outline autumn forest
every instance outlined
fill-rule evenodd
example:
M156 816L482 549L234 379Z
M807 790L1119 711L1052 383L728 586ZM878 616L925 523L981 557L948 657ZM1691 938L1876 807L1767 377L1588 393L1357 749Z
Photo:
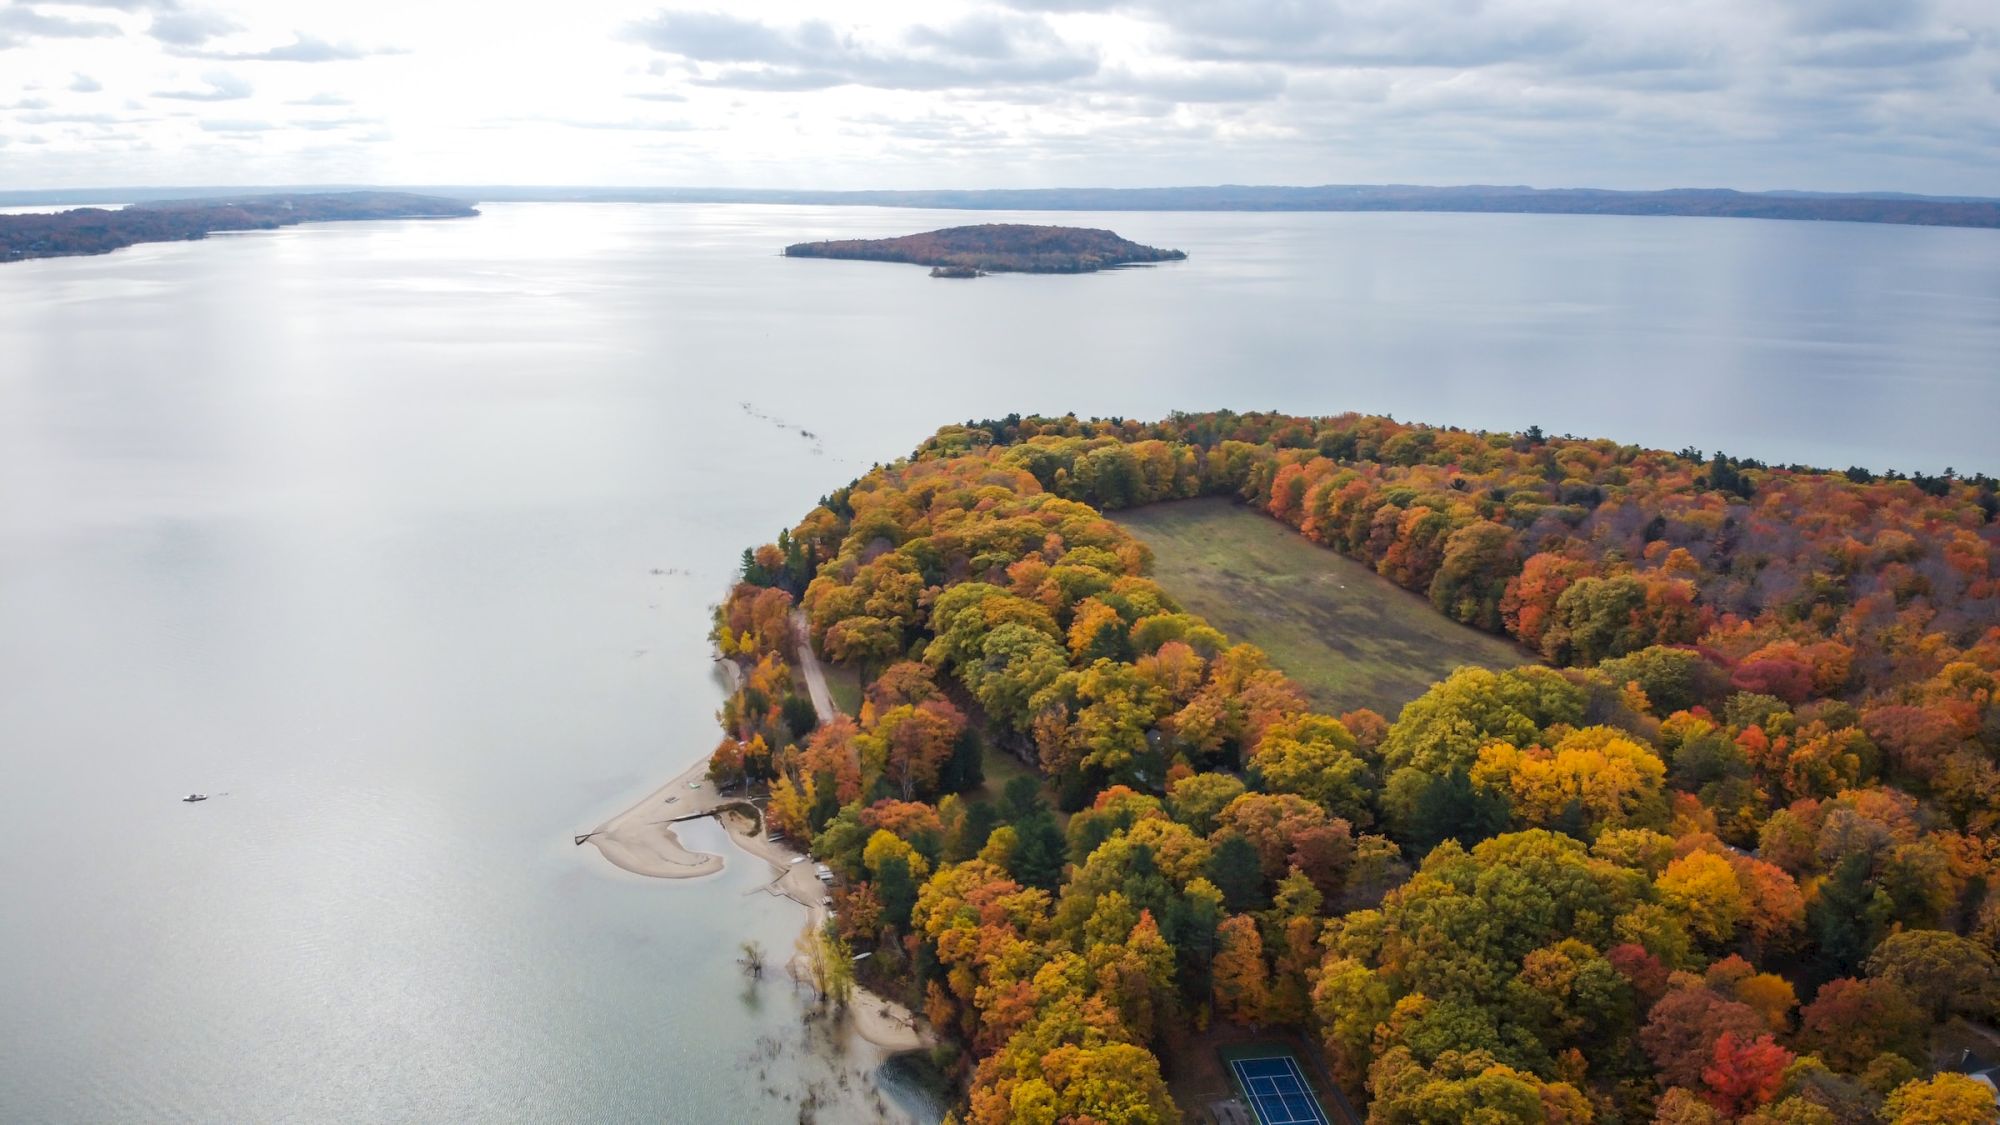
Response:
M1993 1120L1990 1090L1943 1067L1948 1047L1981 1041L2000 1008L2000 567L2000 498L1990 477L1830 471L1540 434L1467 432L1372 417L1212 413L1145 422L1016 416L943 428L910 456L830 493L794 527L753 551L714 621L717 649L741 669L710 776L767 795L768 822L836 872L835 917L818 940L842 960L863 952L862 981L928 1016L964 1122L1174 1122L1177 1061L1231 1027L1298 1036L1372 1125L1467 1122L1977 1125ZM1454 672L1392 716L1357 707L1321 714L1264 652L1188 613L1151 576L1149 550L1103 513L1181 499L1228 496L1425 598L1445 617L1516 641L1543 662ZM863 684L852 714L820 724L793 667L798 638Z

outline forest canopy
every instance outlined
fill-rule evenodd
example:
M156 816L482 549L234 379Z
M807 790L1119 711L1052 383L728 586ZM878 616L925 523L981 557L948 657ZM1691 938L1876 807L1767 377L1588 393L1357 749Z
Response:
M1992 887L2000 844L2000 614L1995 481L1816 469L1586 440L1440 429L1372 417L1213 413L1148 423L1017 417L943 428L914 454L835 491L774 543L752 550L714 625L718 649L747 673L725 708L715 778L768 788L771 826L807 844L841 877L831 940L860 953L873 984L917 1003L953 1048L970 1121L1175 1121L1169 1063L1199 1030L1226 1023L1309 1035L1370 1122L1974 1122L1964 1079L1935 1072L1939 1028L1989 1026L2000 1006L2000 893ZM1187 612L1149 576L1149 552L1102 512L1198 495L1231 496L1428 598L1440 614L1522 642L1552 666L1458 670L1391 718L1361 709L1321 714L1265 655ZM866 698L854 716L819 726L791 680L795 616L818 654L861 671Z

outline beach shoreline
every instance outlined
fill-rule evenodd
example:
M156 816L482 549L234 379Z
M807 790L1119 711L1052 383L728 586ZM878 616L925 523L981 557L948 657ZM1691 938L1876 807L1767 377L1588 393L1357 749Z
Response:
M685 848L671 827L676 822L714 815L738 850L767 864L773 877L761 890L797 903L807 912L803 932L818 930L830 915L828 888L820 882L810 856L766 837L761 816L750 818L740 807L753 804L747 797L721 795L707 778L708 756L704 756L658 789L599 826L586 838L608 862L630 873L661 879L697 878L721 872L726 858ZM935 1042L906 1008L856 986L845 1012L850 1035L887 1055L928 1048ZM805 977L794 956L786 964L794 980Z
M650 877L669 879L697 878L722 871L724 858L687 849L671 827L678 820L710 815L724 802L706 779L708 762L705 757L626 810L604 822L586 837L606 860L629 872ZM690 783L699 783L699 788L690 788Z

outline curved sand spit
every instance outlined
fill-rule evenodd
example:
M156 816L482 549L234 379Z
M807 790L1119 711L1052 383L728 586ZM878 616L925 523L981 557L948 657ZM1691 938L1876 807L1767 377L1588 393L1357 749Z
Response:
M588 838L608 861L625 870L645 876L672 879L698 877L721 871L723 857L688 850L670 827L676 820L712 814L722 807L740 804L743 798L721 797L706 779L708 761L704 758L637 804L605 822ZM817 880L811 862L791 862L801 853L765 838L760 821L725 813L720 818L736 847L767 862L774 878L764 890L791 899L808 910L808 928L817 928L827 919L826 888ZM933 1043L906 1008L857 987L848 1007L850 1029L864 1041L890 1052L921 1049ZM689 788L691 782L700 782L700 788Z
M707 814L723 803L706 780L706 758L635 805L604 823L588 837L609 862L630 872L658 878L691 878L719 872L725 864L722 857L692 851L684 847L670 826L676 819ZM700 789L689 789L689 782L700 782Z

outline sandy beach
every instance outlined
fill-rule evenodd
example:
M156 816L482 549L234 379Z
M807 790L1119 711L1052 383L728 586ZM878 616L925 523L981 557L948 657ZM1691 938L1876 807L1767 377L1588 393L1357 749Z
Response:
M702 815L725 803L706 779L707 759L703 759L627 810L603 823L588 838L611 863L633 873L660 878L687 878L703 876L722 870L724 858L685 849L670 825L679 818ZM690 783L699 783L699 788L690 788Z
M630 808L611 818L590 834L589 840L608 861L625 870L650 877L672 879L700 877L723 870L724 857L692 851L682 844L670 825L681 819L717 813L735 846L769 865L773 876L763 891L794 900L807 911L806 928L817 929L828 919L829 889L818 880L811 858L783 843L767 840L761 819L727 807L744 803L746 798L720 795L707 779L708 761L705 757ZM926 1048L933 1042L907 1009L857 986L848 1007L849 1027L856 1037L888 1053ZM787 964L795 979L803 976L799 966Z

